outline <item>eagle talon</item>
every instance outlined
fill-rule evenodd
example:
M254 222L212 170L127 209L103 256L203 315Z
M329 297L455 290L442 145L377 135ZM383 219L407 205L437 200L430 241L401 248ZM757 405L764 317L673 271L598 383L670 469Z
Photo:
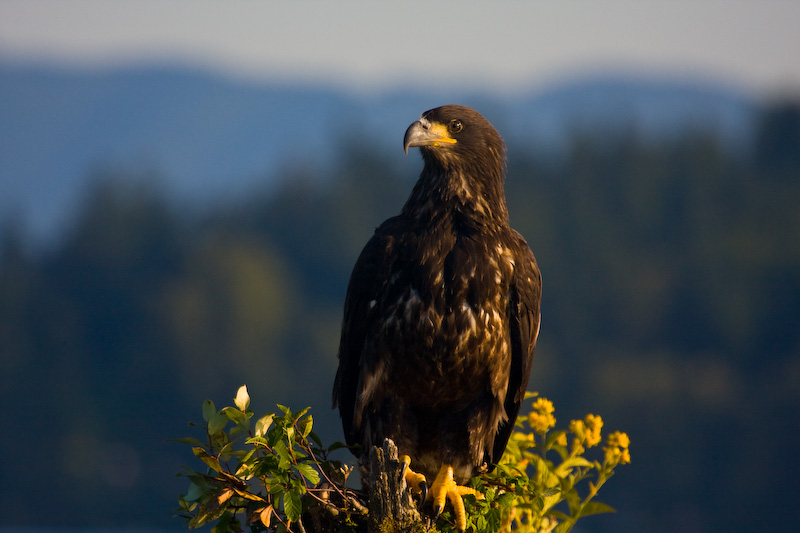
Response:
M405 480L406 484L412 491L420 494L421 495L419 507L426 501L428 488L426 479L424 475L413 471L410 467L411 460L408 455L403 455L400 459L403 464L401 475Z
M431 488L433 503L434 519L438 517L442 512L444 508L446 500L450 501L453 507L456 526L460 531L465 531L466 527L466 512L462 496L466 494L474 495L477 499L482 499L483 495L471 488L463 486L457 485L455 481L452 466L448 465L442 465Z

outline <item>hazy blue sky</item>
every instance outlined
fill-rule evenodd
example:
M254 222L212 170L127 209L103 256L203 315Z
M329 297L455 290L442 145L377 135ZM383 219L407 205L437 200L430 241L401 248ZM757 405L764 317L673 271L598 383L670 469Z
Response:
M0 57L88 65L108 65L154 61L185 62L247 77L320 81L357 88L379 88L397 84L439 87L453 85L511 91L540 86L565 76L609 70L673 76L701 75L735 83L755 93L800 92L800 1L666 0L467 2L268 1L140 0L127 2L104 0L0 0Z

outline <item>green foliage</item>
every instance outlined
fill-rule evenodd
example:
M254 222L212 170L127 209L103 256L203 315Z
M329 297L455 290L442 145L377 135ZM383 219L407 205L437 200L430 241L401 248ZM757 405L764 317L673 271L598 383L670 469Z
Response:
M334 444L325 450L313 430L313 420L308 407L294 414L289 407L278 405L280 412L265 415L252 424L253 412L249 410L250 399L245 385L238 389L234 402L235 407L227 406L217 410L213 402L207 399L202 405L206 442L191 437L178 440L192 446L193 453L207 468L203 472L187 469L186 475L190 481L187 493L179 497L179 510L189 528L196 528L215 522L212 531L216 533L242 531L241 514L250 530L288 531L308 509L309 498L331 508L346 523L352 522L352 514L361 514L363 510L355 493L346 489L346 483L350 470L336 461L328 459L328 454L342 445ZM329 494L332 489L338 493L340 504L333 504Z
M360 531L364 529L366 509L363 496L347 488L347 479L351 469L328 458L329 453L342 446L339 442L325 449L313 431L313 419L307 408L295 414L286 406L277 405L280 412L266 415L251 424L250 398L245 385L237 391L233 407L225 407L218 411L210 399L203 403L206 443L192 437L179 440L192 446L193 454L206 466L203 473L188 468L189 488L179 499L179 509L190 529L213 523L213 533L239 532L243 530L241 519L253 531L289 531L295 523L304 531L302 521L312 507L328 514L327 528L348 531ZM544 398L536 398L528 414L521 417L500 464L491 473L475 476L469 485L483 496L466 495L467 527L477 533L493 533L512 530L524 533L569 532L580 518L613 511L612 507L594 500L599 489L614 473L614 467L630 462L628 436L616 431L607 437L603 461L584 458L583 453L601 442L602 418L592 415L571 422L568 430L556 430L553 404ZM456 531L451 510L446 510L433 531L445 533Z

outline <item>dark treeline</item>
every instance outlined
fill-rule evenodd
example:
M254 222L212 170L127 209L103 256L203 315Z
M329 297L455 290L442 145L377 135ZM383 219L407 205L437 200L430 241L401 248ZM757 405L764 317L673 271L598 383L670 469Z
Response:
M123 171L102 171L79 219L56 249L32 257L14 229L6 229L0 252L0 384L5 460L0 471L2 524L181 527L171 512L186 481L173 475L192 460L186 448L166 440L192 434L185 422L200 419L200 401L229 402L239 385L247 382L257 412L272 410L276 401L297 408L310 406L325 441L341 439L337 418L329 407L342 302L350 269L376 224L400 209L415 177L393 170L394 155L370 153L362 149L343 154L339 164L320 176L289 169L277 190L202 213L187 214L154 193L157 177L126 176ZM788 105L767 109L750 148L733 154L700 132L657 145L640 143L634 133L610 139L588 133L575 136L568 155L558 163L510 138L507 193L513 225L527 237L539 260L544 279L543 325L531 386L555 401L560 426L590 411L604 416L608 430L623 429L631 435L633 462L604 488L604 499L621 512L585 521L593 531L777 531L799 520L796 483L800 434L795 429L800 387L800 107Z

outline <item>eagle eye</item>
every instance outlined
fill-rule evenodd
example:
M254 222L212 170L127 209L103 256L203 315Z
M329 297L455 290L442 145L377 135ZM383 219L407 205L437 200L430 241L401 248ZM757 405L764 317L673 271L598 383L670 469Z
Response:
M452 119L454 120L451 120L448 126L448 131L453 134L456 134L462 131L463 127L463 125L461 121L457 119Z

